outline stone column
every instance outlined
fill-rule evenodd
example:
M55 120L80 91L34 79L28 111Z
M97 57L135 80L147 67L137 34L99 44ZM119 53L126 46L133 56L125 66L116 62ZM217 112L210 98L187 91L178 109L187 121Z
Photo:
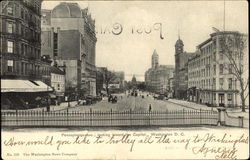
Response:
M226 109L222 107L218 107L217 110L218 108L218 117L219 115L218 120L218 125L221 126L225 125L225 111Z
M225 93L224 96L224 100L225 108L229 107L228 106L228 93Z
M216 106L219 106L219 98L218 93L215 93L216 100L215 101Z

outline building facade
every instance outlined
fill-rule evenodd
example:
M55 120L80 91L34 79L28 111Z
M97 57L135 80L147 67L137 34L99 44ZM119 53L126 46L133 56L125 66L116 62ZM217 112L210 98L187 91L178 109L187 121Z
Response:
M12 96L11 100L4 100L14 103L20 100L19 106L25 106L21 104L25 101L27 104L33 103L35 96L42 95L46 96L45 90L51 91L51 88L42 82L43 81L48 84L49 83L48 79L50 79L50 62L45 59L41 59L41 20L40 16L41 12L41 4L42 0L20 0L18 1L5 1L1 2L0 7L0 30L1 62L1 83L4 84L10 80L12 85L1 85L1 95L6 94L10 97ZM22 82L23 86L23 90L22 91L18 89ZM28 94L30 94L28 99L27 96ZM19 97L19 100L16 98ZM46 87L43 89L41 88Z
M106 92L105 83L106 80L106 76L108 71L106 67L97 67L96 78L96 91L97 95L101 95L101 94Z
M188 80L188 74L187 76L188 71L187 64L189 57L191 57L195 54L193 53L189 53L184 51L184 45L183 41L179 38L176 42L175 47L175 64L174 87L174 97L178 99L187 99Z
M190 101L207 104L214 106L221 106L228 107L237 106L241 105L241 101L239 92L240 88L240 84L235 75L233 71L232 64L228 57L223 52L221 43L222 37L227 39L231 37L233 40L233 37L242 34L238 32L231 32L227 31L225 32L217 32L210 35L210 38L203 42L197 46L197 51L196 55L189 59L188 64L188 85L189 91L188 95ZM232 60L238 65L243 65L244 58L237 58L237 53L239 50L236 45L232 45ZM242 78L248 79L248 75ZM225 42L229 44L229 41Z
M155 49L154 52L152 56L151 68L148 69L145 73L145 84L148 91L161 94L166 94L168 93L169 85L169 78L173 76L174 66L168 65L159 65L159 57L156 51Z
M51 87L53 88L54 92L54 93L56 97L59 101L63 101L64 100L65 90L65 73L56 66L51 66L50 71L51 69Z
M93 20L88 12L88 8L81 9L77 3L70 3L62 2L52 10L42 10L42 55L50 55L55 62L57 62L58 66L66 66L65 70L66 74L66 89L79 94L90 95L96 96L96 77L95 56L96 41L97 41L95 33L95 20Z

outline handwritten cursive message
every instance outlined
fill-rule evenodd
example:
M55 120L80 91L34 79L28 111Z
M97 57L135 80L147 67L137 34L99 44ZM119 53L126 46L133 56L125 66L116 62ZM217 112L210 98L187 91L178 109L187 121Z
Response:
M147 145L160 144L160 146L165 146L165 149L171 149L171 145L177 146L181 149L184 149L195 155L201 155L204 157L212 157L216 159L237 159L237 155L240 153L238 148L240 144L248 144L249 140L247 135L243 134L235 136L226 133L222 135L218 135L211 133L200 134L196 134L191 136L187 136L183 133L169 132L171 133L135 133L101 134L100 133L96 134L83 134L61 133L60 136L46 136L39 139L33 140L24 140L17 138L14 136L6 140L4 140L3 145L6 147L31 146L51 146L55 147L57 151L63 150L65 146L75 145L73 146L88 145L123 145L128 146L128 151L133 152L140 149L137 145Z

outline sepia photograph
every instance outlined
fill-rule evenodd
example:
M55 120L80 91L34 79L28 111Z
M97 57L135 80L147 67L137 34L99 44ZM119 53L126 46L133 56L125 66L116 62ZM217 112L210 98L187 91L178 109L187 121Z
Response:
M113 159L249 159L249 41L248 2L244 0L216 0L212 1L204 0L195 1L191 0L183 1L176 0L156 1L138 1L134 0L118 1L99 0L95 1L71 0L2 0L0 4L0 39L1 95L1 159L7 159Z

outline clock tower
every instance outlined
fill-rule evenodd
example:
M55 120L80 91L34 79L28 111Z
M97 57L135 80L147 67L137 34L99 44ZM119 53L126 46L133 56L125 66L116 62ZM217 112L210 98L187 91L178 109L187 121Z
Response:
M180 68L180 61L181 55L183 52L184 45L182 40L180 39L180 35L179 38L176 42L175 47L175 73L179 73L178 72Z

